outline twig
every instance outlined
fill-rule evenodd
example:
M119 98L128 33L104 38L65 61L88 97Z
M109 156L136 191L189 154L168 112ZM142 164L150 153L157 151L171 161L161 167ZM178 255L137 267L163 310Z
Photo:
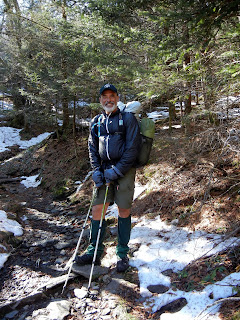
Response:
M200 315L203 315L201 314L207 310L207 309L212 307L220 303L222 303L228 301L240 301L240 297L229 297L227 298L223 298L216 301L210 305L207 305L204 310L203 310L197 315L198 316L194 318L197 319L198 319ZM204 316L201 318L202 319Z

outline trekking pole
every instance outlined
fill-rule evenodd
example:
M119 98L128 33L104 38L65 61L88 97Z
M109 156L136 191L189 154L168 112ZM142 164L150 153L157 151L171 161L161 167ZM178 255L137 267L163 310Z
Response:
M106 185L106 189L104 201L103 206L101 217L99 225L99 228L96 243L93 259L92 263L91 270L89 278L88 289L88 294L90 289L92 279L93 271L97 254L97 253L99 242L102 226L104 214L106 202L108 191L110 183L107 183Z
M71 261L67 276L62 290L62 295L69 279L70 274L72 269L73 264L77 254L81 241L82 237L86 227L87 221L89 217L91 210L93 202L96 192L97 188L94 187L93 195L91 201L86 218L85 219L81 233L78 240L76 248L73 255L70 259L69 261Z

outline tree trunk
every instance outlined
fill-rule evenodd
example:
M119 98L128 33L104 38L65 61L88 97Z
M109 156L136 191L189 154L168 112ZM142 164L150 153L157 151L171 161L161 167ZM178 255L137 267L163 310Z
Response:
M69 126L69 117L68 98L69 98L67 86L68 73L67 72L67 60L65 56L65 50L63 50L63 55L61 60L61 64L63 79L63 96L62 100L63 114L63 130L66 130ZM62 17L65 22L67 20L66 9L66 0L63 0L62 3Z
M191 93L190 92L188 96L185 100L185 115L187 115L191 113L192 109L191 103L192 99L191 97Z
M186 85L186 90L188 91L187 98L185 100L185 115L187 115L191 113L192 109L191 103L192 99L191 94L191 87L189 82L187 82ZM190 64L191 59L190 58L190 54L187 52L184 56L184 64L185 68L188 64Z
M174 105L173 103L169 103L169 133L173 132L172 131L172 122L175 116L176 116L175 111Z
M75 153L76 157L78 157L77 150L76 135L76 95L74 95L74 102L73 117L73 135L74 143Z

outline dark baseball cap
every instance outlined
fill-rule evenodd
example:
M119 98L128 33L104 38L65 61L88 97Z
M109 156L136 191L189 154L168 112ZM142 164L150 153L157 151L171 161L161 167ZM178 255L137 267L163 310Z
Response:
M109 90L110 90L118 94L116 87L114 85L107 83L109 84L105 84L100 90L100 94L101 96L103 92L108 89Z

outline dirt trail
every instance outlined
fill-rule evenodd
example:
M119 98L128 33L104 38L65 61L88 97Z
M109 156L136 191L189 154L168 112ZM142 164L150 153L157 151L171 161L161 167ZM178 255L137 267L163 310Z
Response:
M71 138L59 141L53 137L39 147L23 152L16 158L0 167L0 205L1 209L11 214L24 227L24 234L21 238L11 237L2 240L12 254L0 271L0 313L3 317L13 309L3 307L7 303L23 299L33 293L36 288L43 286L51 279L66 273L65 265L72 254L78 239L91 196L92 182L88 179L75 202L68 201L68 196L75 191L74 181L83 180L89 169L87 146L87 133L81 133L77 139L78 157L75 152L74 142ZM143 183L149 182L152 190L143 199L139 199L133 204L132 213L135 217L140 216L153 217L160 214L162 219L168 221L177 220L178 226L190 226L193 230L200 229L210 232L229 233L236 231L235 236L239 236L240 232L236 230L239 222L239 196L236 190L239 179L239 169L234 163L234 155L228 154L218 161L218 150L208 150L201 154L192 152L189 144L190 138L186 138L181 130L176 130L171 136L158 125L156 129L156 138L151 158L150 164L143 169L138 169L137 180ZM70 280L65 292L61 296L61 285L42 295L36 295L32 302L26 301L14 306L13 311L17 312L11 319L41 319L35 311L45 308L51 300L60 299L70 303L67 319L96 319L96 314L104 320L120 318L120 314L129 314L137 319L159 319L159 314L150 314L142 305L142 300L139 294L137 271L132 268L123 276L117 276L113 265L107 275L103 276L94 285L100 293L96 301L81 300L81 306L73 291L87 283L87 279L81 276ZM189 266L188 272L194 287L199 281L199 277L205 278L207 270L203 267L210 261L203 260ZM32 175L40 173L42 178L42 186L28 189L18 182L19 177ZM233 272L239 262L240 250L235 252L236 262L227 257L229 272ZM18 154L19 150L14 146L11 151L2 155L2 160ZM179 289L185 289L185 283L173 275L175 282L179 284ZM227 312L228 305L222 308L223 319L231 319ZM84 248L88 242L85 237L80 249ZM231 310L238 310L239 304L235 303ZM202 132L202 124L194 130ZM201 265L202 273L196 272ZM122 309L117 309L120 304Z

